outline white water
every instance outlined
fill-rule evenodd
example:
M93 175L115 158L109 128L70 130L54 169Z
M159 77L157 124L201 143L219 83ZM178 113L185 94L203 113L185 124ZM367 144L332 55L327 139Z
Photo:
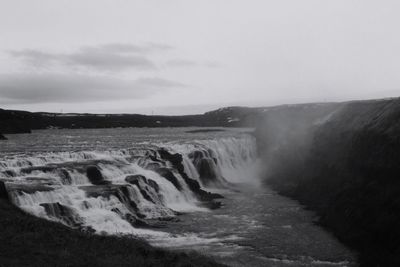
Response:
M140 228L131 224L126 216L132 215L136 217L140 214L142 220L155 220L175 217L178 212L209 212L190 189L184 179L168 160L163 160L157 150L163 148L173 154L178 152L183 158L182 163L187 176L198 181L204 189L206 176L202 178L191 154L196 151L208 151L203 156L209 164L210 171L216 175L215 181L207 184L209 190L215 184L227 186L231 183L256 181L256 148L254 138L248 135L234 133L216 137L191 139L189 134L185 139L175 140L171 138L159 143L158 139L136 141L124 136L121 147L105 148L106 139L101 150L97 148L97 142L91 147L85 142L71 145L75 151L47 151L46 140L32 140L32 151L10 151L0 156L0 180L6 181L6 186L15 205L36 216L63 223L72 227L78 225L82 229L89 228L100 234L124 234L140 236L155 241L160 245L172 240L177 244L186 243L191 244L217 242L215 238L200 238L193 234L172 235L165 232ZM113 193L102 194L105 186L93 186L86 175L86 167L94 165L99 169L104 179L112 184L105 187L113 187ZM158 184L158 192L150 186L143 183L136 185L130 184L124 180L128 175L142 175ZM178 190L173 184L154 170L155 162L171 171L182 188ZM68 210L67 214L62 213L50 214L42 204L59 203ZM142 190L153 200L149 201L140 191ZM61 139L66 137L55 131ZM57 143L54 141L50 148L56 147ZM58 208L51 206L51 211ZM76 139L83 138L80 134ZM96 195L90 195L93 190ZM127 202L133 202L135 207ZM41 147L36 144L42 142ZM10 150L11 145L5 148ZM99 141L103 137L98 136Z
M222 132L186 133L187 128L137 129L122 129L80 130L54 130L36 131L31 134L9 135L9 140L0 142L0 180L4 181L15 204L34 215L88 231L94 231L98 234L129 235L145 238L153 245L179 250L193 249L215 257L218 261L234 266L357 266L354 255L328 233L313 224L314 216L310 211L304 211L298 203L278 195L259 183L257 154L254 138L235 129L226 129ZM161 158L160 147L181 155L184 174L198 182L204 190L222 193L222 208L210 211L191 190L172 162ZM95 165L110 185L92 185L87 176L86 169ZM155 171L160 167L171 171L177 182L182 187L179 191L173 183ZM145 228L132 222L132 216L154 226L162 226L163 228ZM125 179L128 175L143 175L147 181L140 179L130 185Z

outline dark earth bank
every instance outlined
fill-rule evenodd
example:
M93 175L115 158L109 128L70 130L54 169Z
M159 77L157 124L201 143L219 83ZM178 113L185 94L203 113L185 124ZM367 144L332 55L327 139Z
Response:
M259 147L267 167L265 171L265 181L280 193L298 200L319 215L319 223L334 233L341 241L357 250L360 255L361 266L400 266L400 140L400 99L394 99L352 102L343 105L330 113L294 113L288 112L265 117L264 123L257 131Z

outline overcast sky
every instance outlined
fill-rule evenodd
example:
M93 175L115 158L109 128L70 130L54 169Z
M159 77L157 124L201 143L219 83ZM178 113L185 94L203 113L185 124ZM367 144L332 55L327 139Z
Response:
M118 113L193 114L228 105L248 105L255 106L316 101L335 101L400 96L400 1L340 0L167 0L0 0L0 107L36 111Z

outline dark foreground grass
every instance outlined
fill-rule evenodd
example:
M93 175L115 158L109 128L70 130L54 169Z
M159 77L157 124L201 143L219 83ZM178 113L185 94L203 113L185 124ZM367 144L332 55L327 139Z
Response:
M105 266L222 266L211 259L193 252L189 253L181 253L169 251L152 247L145 241L126 237L101 236L82 233L68 228L60 224L51 222L26 214L5 200L0 199L0 267L13 266Z

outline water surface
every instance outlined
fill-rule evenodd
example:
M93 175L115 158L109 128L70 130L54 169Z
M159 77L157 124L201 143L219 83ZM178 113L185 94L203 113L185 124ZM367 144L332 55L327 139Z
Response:
M230 190L222 192L225 197L223 208L211 212L206 214L199 212L188 213L180 217L178 222L168 224L168 231L173 233L192 232L201 237L213 238L219 241L209 244L175 244L171 243L167 245L179 249L193 249L213 256L218 260L232 266L357 266L355 254L345 247L330 234L314 223L317 217L311 212L306 210L297 202L279 195L270 189L241 184L236 186L238 191Z
M232 266L356 266L355 255L326 231L314 223L316 219L313 213L304 209L296 202L281 196L262 185L258 172L260 165L257 158L255 138L245 133L251 129L231 129L217 128L212 131L196 128L126 128L116 129L41 130L28 134L8 135L9 140L0 142L0 179L17 188L44 182L55 190L42 192L13 191L14 204L37 216L66 224L65 218L47 212L42 204L55 208L54 203L58 203L68 208L74 214L67 219L77 225L93 228L98 234L128 234L147 239L152 245L178 250L197 250ZM205 190L221 193L225 198L221 200L223 206L219 209L211 210L204 208L187 186L181 176L169 161L161 160L157 151L162 148L182 155L186 175L198 181ZM84 187L101 193L102 187L92 185L86 176L84 169L89 163L96 166L111 185L128 188L124 196L133 202L121 202L118 194L89 196ZM131 225L126 215L135 215L138 209L144 220L159 220L173 216L172 220L161 223L164 228L142 229ZM201 165L192 154L197 151L210 164L206 166L216 177L219 187L204 183L199 171ZM155 163L168 168L172 171L183 188L179 190L154 170ZM126 176L141 174L159 185L160 191L156 192L146 184L133 185L126 182ZM153 203L143 197L141 190L147 190L147 196L155 197ZM65 183L65 172L71 180ZM135 210L129 205L135 201Z

